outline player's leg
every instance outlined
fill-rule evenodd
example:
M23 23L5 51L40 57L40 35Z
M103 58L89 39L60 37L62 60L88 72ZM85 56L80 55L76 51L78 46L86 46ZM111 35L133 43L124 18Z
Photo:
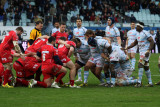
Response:
M61 88L58 86L58 84L66 74L67 72L66 68L63 67L59 65L55 65L54 68L54 74L57 78L56 79L52 84L51 87L57 88Z
M104 66L104 70L106 81L106 85L104 86L109 87L110 85L110 75L109 66L109 62L105 62Z
M146 86L150 87L153 87L153 85L151 77L151 72L149 68L149 61L145 61L144 67L145 73L147 77L148 81L148 85Z
M79 61L76 61L75 66L76 67L76 76L78 72L78 79L75 82L82 81L82 78L81 78L81 72L82 70L79 73L79 70L81 69L81 67L83 67L85 64ZM80 74L79 74L80 73Z
M140 81L142 81L143 71L144 65L143 60L140 59L138 65L138 81L136 85L134 86L137 87L141 87L142 86L142 82Z
M135 57L136 53L131 53L131 58L130 56L131 60L131 69L135 70L135 65L136 61Z
M11 68L11 63L5 63L3 64L4 70L4 78L3 85L2 86L6 88L12 88L12 86L9 86L8 83L9 77L12 72L11 70L12 66Z
M120 64L116 61L111 61L110 67L111 77L111 83L110 87L114 87L115 85L115 80L117 75L116 71L115 67L116 69L117 64Z

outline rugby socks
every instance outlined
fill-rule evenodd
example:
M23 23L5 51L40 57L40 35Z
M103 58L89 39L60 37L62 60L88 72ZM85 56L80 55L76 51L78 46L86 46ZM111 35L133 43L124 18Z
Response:
M8 84L8 80L11 73L11 70L7 70L9 69L5 70L4 75L4 80L3 84L4 86L7 82Z
M135 66L136 60L137 59L133 58L131 60L131 66L134 70L135 68Z
M37 81L37 86L40 86L44 88L47 88L47 84L43 82Z
M150 69L146 71L145 72L145 73L147 77L149 84L152 84L151 73Z
M127 85L136 84L138 80L136 79L132 80L127 80L122 82L122 83L124 86Z
M28 86L29 82L25 80L17 78L16 79L16 83L19 83L25 86Z
M55 82L59 83L60 80L64 77L66 73L63 72L59 74L58 75L55 81Z
M110 84L110 72L109 71L105 73L106 81L107 84Z
M78 69L78 80L82 80L81 73L82 69L80 69L82 68Z
M105 79L105 74L103 73L101 73L100 82L103 83L104 83L104 80L102 79Z
M141 82L143 74L143 68L139 68L138 77L139 75L138 82L139 83L141 84Z
M74 80L70 80L70 85L73 86L74 84Z
M111 82L114 86L115 84L115 78L111 78Z
M89 71L84 71L84 83L87 83L88 81Z

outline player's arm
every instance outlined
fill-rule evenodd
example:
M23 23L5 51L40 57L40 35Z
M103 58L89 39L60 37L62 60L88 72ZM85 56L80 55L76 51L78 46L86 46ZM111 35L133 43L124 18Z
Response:
M18 44L18 41L13 41L14 47L16 52L22 54L21 50Z
M117 36L117 40L120 47L121 45L121 40L120 36L118 38Z
M35 33L35 31L33 29L30 33L30 37L29 44L32 45L34 41Z
M109 44L111 44L110 39L106 37L103 37L103 39L107 40Z
M39 39L48 39L50 37L47 35L43 35L43 36L36 38Z
M62 40L58 40L58 44L63 44L68 48L70 48L70 45L66 43L66 42Z
M128 39L127 37L126 44L125 48L127 48L128 44Z
M146 53L145 54L146 57L148 57L150 52L154 45L154 41L152 37L150 37L147 39L150 43L150 45Z
M68 57L70 58L74 51L74 47L72 46L71 46L68 53Z
M15 53L11 55L14 57L20 57L20 54L19 53Z
M25 56L29 56L30 57L36 55L36 53L35 52L31 52L23 55Z
M132 43L131 44L131 45L124 49L127 50L137 45L138 43L137 39Z

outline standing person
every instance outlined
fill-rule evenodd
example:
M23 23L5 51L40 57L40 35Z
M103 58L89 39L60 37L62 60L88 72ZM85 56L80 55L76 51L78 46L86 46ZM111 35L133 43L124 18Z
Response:
M110 17L109 16L107 23L108 23L108 27L107 25L105 32L106 32L106 37L110 39L111 45L117 45L121 46L121 42L120 33L117 27L114 26L115 20L114 22L114 18Z
M160 53L160 33L158 27L157 29L156 38L155 38L158 49L158 53Z
M39 21L35 22L36 23L36 27L30 32L30 37L29 44L32 45L33 43L37 38L42 36L41 31L43 27L43 23L40 19Z
M14 46L15 47L15 51L18 53L20 53L20 56L23 56L20 48L18 44L18 36L19 36L23 33L23 29L22 27L18 27L17 26L16 31L10 31L3 39L0 45L0 61L2 62L4 69L4 81L2 87L8 88L12 88L12 86L9 86L8 83L8 79L10 74L12 74L12 70L11 72L12 67L11 65L13 60L11 54L11 50Z
M129 46L124 49L128 49L127 50L137 45L138 44L140 55L140 57L138 67L139 72L138 75L139 76L137 84L136 83L135 87L140 87L142 86L142 82L143 70L144 68L148 81L149 84L147 86L149 87L153 87L151 76L151 72L149 68L149 64L150 52L152 48L153 48L154 42L151 36L147 31L143 30L144 27L144 23L143 22L139 22L137 25L136 30L137 31L136 40Z
M85 40L85 36L84 36L87 30L85 27L82 27L82 19L81 18L77 18L76 22L77 26L78 27L74 29L73 32L73 38L79 38L81 40ZM82 81L81 73L82 69L80 68L78 71L78 80L77 80L74 82ZM77 60L79 58L79 54L78 53L75 55Z
M52 36L56 38L56 43L58 41L60 37L65 37L68 41L68 33L65 32L66 28L66 23L62 22L61 22L60 26L60 30L55 32L55 33L52 34Z
M54 27L56 28L53 28L51 33L53 34L54 33L58 31L60 31L60 25L58 21L57 20L54 24Z
M127 36L126 47L130 46L132 42L133 43L136 39L136 36L137 32L135 28L135 24L133 21L131 24L131 31L130 29L127 33ZM137 46L134 47L128 50L128 55L131 61L131 69L135 70L135 65L136 61L135 57L137 49Z

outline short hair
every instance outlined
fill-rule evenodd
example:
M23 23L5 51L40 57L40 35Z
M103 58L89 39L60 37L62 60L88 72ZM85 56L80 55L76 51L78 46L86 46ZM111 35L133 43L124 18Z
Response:
M77 18L76 21L79 20L81 20L82 23L82 19L81 18Z
M66 41L66 37L61 37L58 39L65 41Z
M34 23L37 25L41 24L39 23L43 24L42 20L39 20Z
M66 25L66 23L65 22L61 22L60 25Z
M88 29L85 34L86 35L94 34L94 32L92 30Z
M59 23L59 21L55 21L57 22L54 22L54 24L57 23Z
M56 40L55 37L52 36L48 38L48 42L51 43L51 42Z
M73 41L77 46L77 42L78 43L82 41L78 38L75 38L70 41Z
M17 27L16 30L19 31L24 32L23 28L21 27Z
M135 23L135 21L130 22L133 23Z

